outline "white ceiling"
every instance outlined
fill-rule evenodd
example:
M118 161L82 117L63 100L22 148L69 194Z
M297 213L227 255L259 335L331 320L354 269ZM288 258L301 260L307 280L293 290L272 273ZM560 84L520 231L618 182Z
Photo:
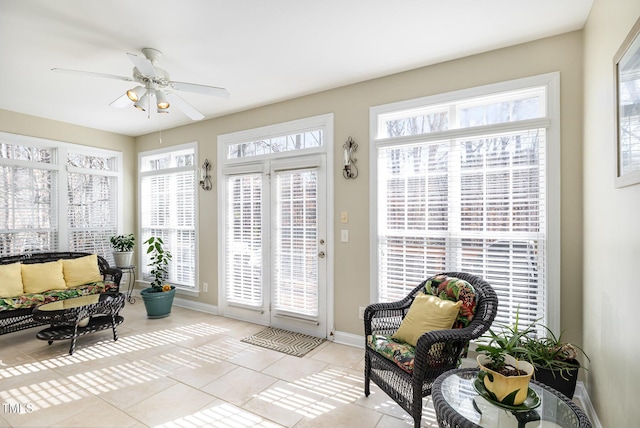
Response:
M51 72L50 68L63 68L125 76L131 76L133 65L125 53L141 55L141 48L151 47L162 51L164 55L157 65L169 72L173 80L224 87L232 94L228 99L181 92L186 101L210 118L398 72L580 29L586 20L594 0L183 0L115 0L99 1L77 0L0 0L0 108L131 136L136 136L190 123L190 119L177 109L166 115L148 114L132 108L116 109L108 105L134 85L130 82Z

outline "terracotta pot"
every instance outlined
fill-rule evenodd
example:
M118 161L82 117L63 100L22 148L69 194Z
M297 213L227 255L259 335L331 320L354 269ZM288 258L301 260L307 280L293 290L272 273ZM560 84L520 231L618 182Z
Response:
M486 389L495 396L495 400L506 405L515 406L521 405L527 397L530 380L534 372L534 368L529 362L517 360L508 354L505 358L505 363L514 367L527 373L526 375L514 376L505 376L486 367L491 361L487 355L478 355L477 362L481 370L478 376L483 382Z

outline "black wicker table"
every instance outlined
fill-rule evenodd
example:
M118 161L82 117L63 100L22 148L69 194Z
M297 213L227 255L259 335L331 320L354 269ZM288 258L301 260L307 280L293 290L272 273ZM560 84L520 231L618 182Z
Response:
M47 341L50 346L54 340L64 340L71 339L71 344L69 354L74 354L76 339L80 336L110 328L112 328L114 340L118 340L116 326L123 322L124 318L118 314L125 304L125 296L121 293L116 294L102 293L103 294L90 295L72 298L44 304L35 308L33 312L33 319L44 324L50 324L51 326L38 332L36 338Z
M519 412L503 409L487 401L477 393L473 385L478 373L477 367L468 369L456 369L446 372L437 378L432 387L432 397L438 423L440 427L453 428L502 427L515 427L540 426L540 421L546 421L543 426L562 427L591 428L591 423L583 411L564 395L538 382L532 380L529 387L540 397L540 405L536 408L527 412Z

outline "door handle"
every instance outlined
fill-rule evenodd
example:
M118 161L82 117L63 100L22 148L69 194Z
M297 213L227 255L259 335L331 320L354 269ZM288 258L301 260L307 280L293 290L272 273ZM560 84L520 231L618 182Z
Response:
M318 254L319 258L325 258L325 253L324 251L320 251Z

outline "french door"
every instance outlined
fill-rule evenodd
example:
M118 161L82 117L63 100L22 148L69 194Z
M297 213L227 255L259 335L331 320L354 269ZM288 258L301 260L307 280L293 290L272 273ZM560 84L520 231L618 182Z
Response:
M225 169L224 176L225 193L224 234L223 281L221 285L220 311L227 316L321 337L327 337L326 294L327 261L326 222L326 169L323 155L265 161L255 164Z

